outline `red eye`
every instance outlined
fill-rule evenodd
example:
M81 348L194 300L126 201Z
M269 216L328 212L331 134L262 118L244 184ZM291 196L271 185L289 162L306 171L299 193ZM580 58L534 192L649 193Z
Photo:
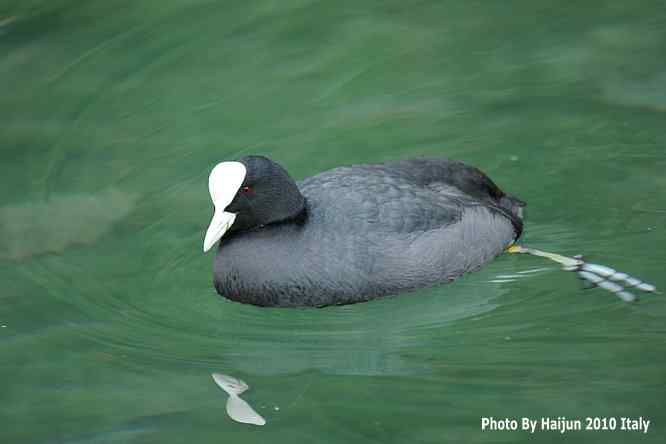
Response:
M243 186L245 187L241 187L243 188L241 189L243 193L248 193L252 192L252 188L248 186Z

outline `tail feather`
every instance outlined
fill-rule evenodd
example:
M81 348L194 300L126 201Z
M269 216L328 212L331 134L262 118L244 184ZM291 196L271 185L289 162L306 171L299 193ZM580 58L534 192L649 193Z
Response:
M500 208L505 211L505 213L511 220L515 230L517 239L521 236L523 229L523 210L527 203L520 199L510 195L506 194L501 197L500 198L498 203Z

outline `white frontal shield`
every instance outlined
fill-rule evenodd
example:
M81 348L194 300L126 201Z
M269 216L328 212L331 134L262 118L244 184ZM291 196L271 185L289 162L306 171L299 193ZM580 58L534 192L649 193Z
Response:
M241 162L223 162L216 165L211 172L209 178L209 192L215 208L215 212L204 239L203 251L206 252L219 240L232 225L236 217L235 213L225 211L226 208L233 200L245 179L246 173L246 168Z

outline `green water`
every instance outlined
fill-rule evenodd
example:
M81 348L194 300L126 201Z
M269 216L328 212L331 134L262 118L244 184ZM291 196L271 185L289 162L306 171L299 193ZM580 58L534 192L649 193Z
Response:
M666 431L666 296L648 296L631 306L601 289L584 291L575 277L538 258L505 255L451 285L358 305L316 310L273 310L241 305L218 297L212 286L212 254L202 255L203 234L211 215L206 176L216 162L254 153L273 157L299 179L339 165L437 154L464 160L483 169L503 188L529 202L524 244L571 255L579 253L666 288L663 266L666 261L666 10L661 1L523 1L321 2L298 0L241 2L167 0L161 2L0 0L0 382L0 443L302 443L584 442L589 443L663 442ZM652 421L648 432L481 432L483 417L642 417ZM236 375L252 386L244 397L269 421L263 429L234 423L225 415L225 395L209 377L215 371ZM502 275L522 276L503 283Z

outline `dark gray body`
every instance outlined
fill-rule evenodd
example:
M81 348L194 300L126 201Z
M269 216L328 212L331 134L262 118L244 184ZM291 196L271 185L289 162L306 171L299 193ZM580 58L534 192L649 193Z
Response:
M298 219L231 234L222 238L214 265L214 284L220 294L236 301L263 306L319 306L360 302L385 295L451 281L466 272L474 270L501 253L519 237L523 227L517 209L525 204L505 194L478 169L448 159L417 159L382 164L340 167L306 179L297 185L306 200L306 215Z

